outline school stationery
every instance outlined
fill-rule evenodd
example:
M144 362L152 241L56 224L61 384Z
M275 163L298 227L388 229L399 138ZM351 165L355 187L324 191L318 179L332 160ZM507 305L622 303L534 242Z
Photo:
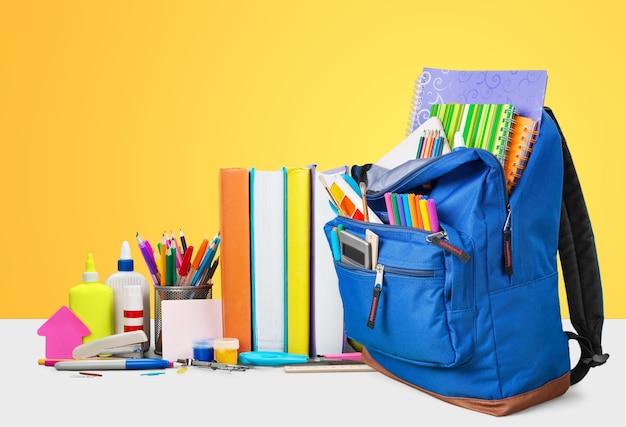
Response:
M186 359L179 359L176 361L184 366L192 366L200 368L205 368L213 370L225 370L230 372L235 371L245 371L249 369L249 366L238 364L230 364L208 361L202 361L188 358Z
M466 148L480 148L490 152L503 164L515 115L515 107L511 104L452 104L433 104L431 108L431 115L439 118L442 122L444 131L448 135L455 135L458 130L461 134Z
M504 167L505 177L507 184L507 190L511 193L514 187L518 184L530 156L538 134L537 122L529 117L517 115L512 128L508 149L505 158Z
M408 135L404 140L395 146L374 164L390 169L396 167L409 160L422 157L421 155L424 139L430 132L434 132L438 135L443 138L442 143L442 149L440 154L446 154L451 151L449 147L449 143L441 122L438 117L430 117L415 130Z
M372 367L384 374L451 404L493 415L507 415L560 396L585 376L590 369L606 362L608 354L603 353L601 342L603 318L601 281L593 233L580 186L566 142L551 111L546 108L541 121L541 130L522 178L509 198L500 162L483 149L461 149L429 161L413 160L391 170L369 165L352 167L352 175L367 179L369 209L382 214L386 211L385 194L415 192L437 201L439 232L387 224L373 224L338 216L324 225L327 236L337 226L363 239L367 230L373 230L380 239L376 271L341 262L335 264L344 310L348 338L362 345L362 358ZM576 333L563 331L558 292L557 250L560 255L569 311ZM581 350L579 362L572 369L568 344L570 338L579 342Z
M358 184L354 178L346 174L329 176L328 178L322 176L321 181L326 189L330 201L336 208L340 215L363 221L365 218L362 195ZM368 210L368 222L381 223L381 221L377 214Z
M83 281L69 289L69 308L85 325L91 333L83 338L81 342L85 343L99 339L114 334L114 320L113 289L99 282L99 275L96 269L93 254L89 253L87 257L84 271L82 274Z
M297 365L302 365L306 364L313 365L364 365L360 358L352 356L343 358L319 356L317 357L308 357L307 355L295 354L285 352L257 351L251 352L244 352L239 355L239 363L246 365L259 366L274 366ZM354 354L360 355L359 352Z
M117 263L117 271L108 276L104 284L112 288L113 292L114 318L114 331L117 334L140 328L144 330L148 338L151 334L150 305L150 287L145 277L135 270L129 242L123 240L120 251L120 257ZM147 339L143 344L143 350L147 351L151 345Z
M46 337L45 352L46 359L57 359L72 358L72 351L78 346L82 344L83 337L88 336L90 332L89 328L66 306L61 306L37 331L38 335Z
M170 360L192 357L193 353L192 342L199 338L221 338L223 334L223 315L222 302L218 299L201 298L203 299L170 299L161 301L162 338L162 358Z
M179 366L178 363L162 359L139 358L137 359L119 359L105 360L107 359L66 361L57 362L54 366L57 370L68 370L72 371L93 370L133 370L164 369Z
M71 356L75 359L80 359L104 355L110 355L116 357L132 357L136 358L143 357L143 344L149 341L146 333L142 330L136 331L119 333L104 337L78 346L73 351Z
M448 103L501 104L509 103L513 105L519 114L532 118L540 123L542 115L547 82L547 70L450 70L428 67L424 67L422 72L416 80L409 120L408 135L416 129L429 118L432 105ZM452 134L447 134L450 139Z

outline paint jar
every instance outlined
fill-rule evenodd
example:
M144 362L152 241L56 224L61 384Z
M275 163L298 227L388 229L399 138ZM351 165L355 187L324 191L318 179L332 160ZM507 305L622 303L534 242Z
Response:
M213 339L209 338L200 338L192 341L193 359L200 361L212 362L214 359L214 354Z
M236 338L217 338L213 340L214 355L216 362L220 363L229 364L237 364L238 358L239 340Z

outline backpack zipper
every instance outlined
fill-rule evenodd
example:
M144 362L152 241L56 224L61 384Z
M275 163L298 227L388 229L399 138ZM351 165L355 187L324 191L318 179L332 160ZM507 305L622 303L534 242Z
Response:
M511 209L509 204L507 204L507 215L503 230L503 234L504 264L505 271L507 275L513 275L512 258L512 253L511 230Z
M433 244L438 247L455 256L465 263L467 263L471 258L469 254L463 250L453 245L447 241L448 237L446 231L438 231L440 232L433 233L426 236L426 241Z
M372 300L367 322L367 327L372 329L374 328L376 316L382 290L383 280L384 266L381 264L377 264L375 269L376 271L376 275L374 287Z
M384 265L379 263L375 268L376 274L373 289L373 294L366 326L373 329L375 325L376 317L382 291L383 291L383 278L385 269ZM388 267L387 271L389 272L406 275L410 275L414 277L423 277L427 278L431 277L435 277L435 272L432 270L415 270L392 267Z

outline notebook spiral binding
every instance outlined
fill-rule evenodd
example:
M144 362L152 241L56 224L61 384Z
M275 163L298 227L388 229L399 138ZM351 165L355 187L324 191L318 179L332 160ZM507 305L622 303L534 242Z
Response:
M500 153L497 157L500 162L504 166L508 153L512 139L512 133L515 122L515 117L516 113L515 109L511 110L505 108L505 114L509 115L508 114L512 112L512 116L503 117L501 120L501 125L499 130L502 135L498 136L498 142L497 140L496 150Z
M415 130L417 118L420 114L424 115L426 120L429 116L430 112L429 109L422 109L422 103L423 99L422 94L422 87L431 80L431 74L424 70L415 81L412 100L409 118L408 127L406 130L406 136L410 135Z

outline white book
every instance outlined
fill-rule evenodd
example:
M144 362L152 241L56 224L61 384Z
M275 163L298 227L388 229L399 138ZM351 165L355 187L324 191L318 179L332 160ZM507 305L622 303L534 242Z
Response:
M311 278L312 284L311 309L312 317L311 330L312 342L311 355L317 355L335 353L341 353L344 348L345 338L344 334L343 309L338 287L338 283L331 251L324 233L324 225L338 215L329 202L328 194L319 178L320 175L324 176L327 182L332 182L337 177L348 172L348 166L323 172L317 171L315 167L311 167L312 173L312 246L311 251L312 257Z
M250 174L251 268L252 302L252 348L257 351L285 351L286 307L286 234L285 223L286 195L285 189L286 181L284 168L274 171L260 170L252 168Z

